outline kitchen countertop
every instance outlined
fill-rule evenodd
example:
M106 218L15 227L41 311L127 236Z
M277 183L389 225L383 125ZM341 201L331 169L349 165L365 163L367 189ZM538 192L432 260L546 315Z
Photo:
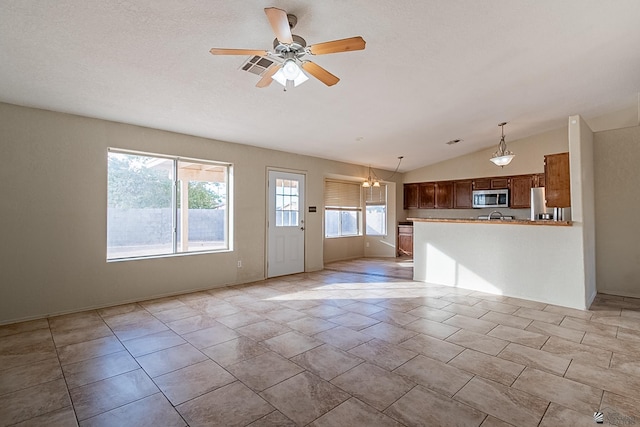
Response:
M472 223L476 224L480 223L485 224L501 224L524 225L560 226L571 226L573 221L565 221L543 220L534 221L521 219L503 220L498 219L484 220L468 218L469 219L461 218L408 218L407 221L420 222L428 222L451 223Z

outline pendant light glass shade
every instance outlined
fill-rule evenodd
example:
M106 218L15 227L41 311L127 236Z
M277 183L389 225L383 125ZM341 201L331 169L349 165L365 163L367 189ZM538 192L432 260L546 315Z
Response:
M371 175L371 168L369 165L369 175L366 181L364 181L362 186L365 188L374 187L380 187L380 183L378 179L373 179Z
M499 124L502 129L502 134L501 139L498 146L498 151L494 152L492 158L489 160L498 166L503 167L509 164L515 156L515 154L508 150L506 145L504 133L504 126L508 122L504 122Z

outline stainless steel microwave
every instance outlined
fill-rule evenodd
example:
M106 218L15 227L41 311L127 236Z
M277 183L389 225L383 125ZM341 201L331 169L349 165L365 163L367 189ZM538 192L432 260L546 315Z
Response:
M472 193L473 198L472 207L475 208L504 207L509 207L509 189L495 189L493 190L474 190Z

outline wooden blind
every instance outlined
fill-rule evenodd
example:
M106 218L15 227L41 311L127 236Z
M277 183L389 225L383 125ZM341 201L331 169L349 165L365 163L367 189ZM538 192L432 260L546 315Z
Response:
M325 209L334 209L338 208L343 209L361 209L361 186L359 183L331 180L327 179L325 182Z
M387 189L386 184L381 183L380 187L376 187L372 186L368 188L364 188L365 198L365 202L367 206L376 205L386 205L386 199L387 195L386 191Z

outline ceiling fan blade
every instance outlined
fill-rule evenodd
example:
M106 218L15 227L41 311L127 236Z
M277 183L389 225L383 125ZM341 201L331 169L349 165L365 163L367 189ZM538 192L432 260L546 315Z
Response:
M282 43L287 44L293 43L293 40L286 11L280 9L271 7L273 8L265 8L264 10L275 34L277 39Z
M310 74L328 86L332 86L339 82L340 79L326 70L320 66L310 61L302 62L302 68Z
M243 55L250 56L254 55L261 56L267 56L268 51L264 50L240 49L232 49L216 48L212 48L210 51L211 54L216 55Z
M262 78L260 79L256 85L256 87L261 88L263 88L269 86L273 80L272 77L281 67L280 65L274 65L266 71Z
M326 42L313 45L308 48L312 55L319 55L351 51L361 50L365 49L366 42L362 37L358 36L350 38Z

